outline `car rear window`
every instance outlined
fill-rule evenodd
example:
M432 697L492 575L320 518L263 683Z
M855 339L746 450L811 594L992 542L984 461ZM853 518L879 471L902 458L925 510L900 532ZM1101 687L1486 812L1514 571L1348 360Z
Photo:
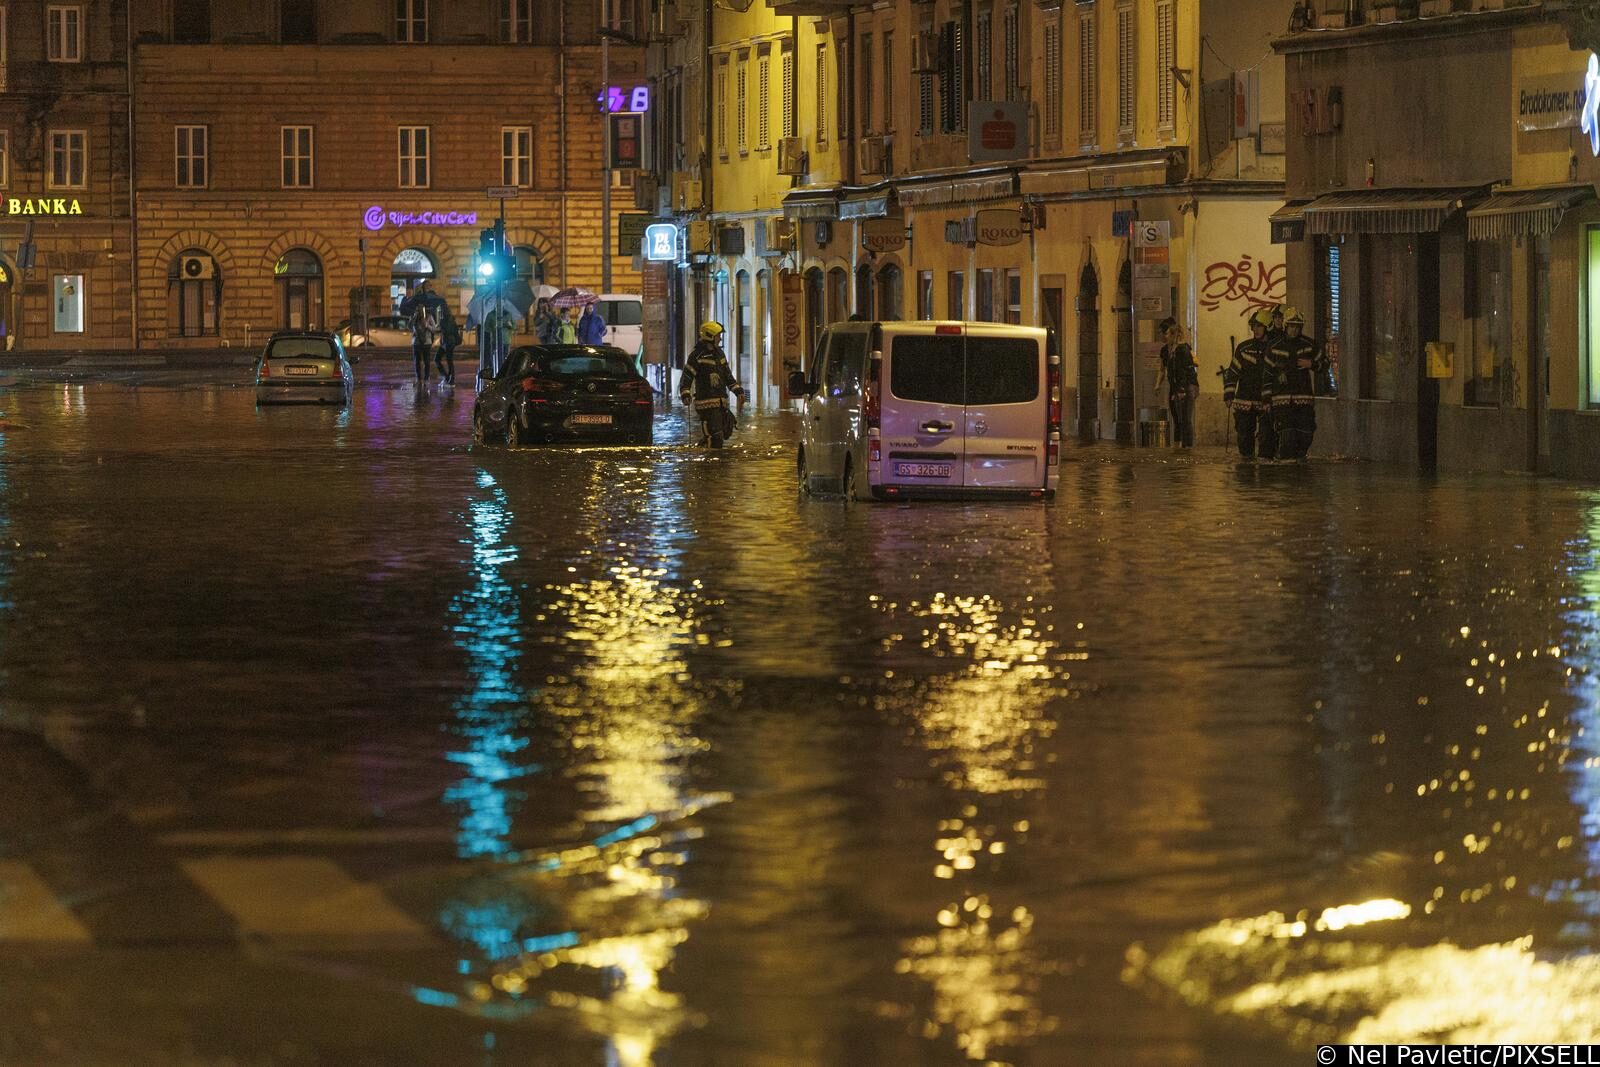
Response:
M964 337L949 335L930 336L901 336L894 338L890 352L890 388L893 395L903 400L946 404L964 404Z
M636 370L632 360L620 354L605 353L544 356L540 362L541 372L557 378L578 378L591 376L622 377L635 376Z
M606 301L602 300L597 309L608 326L621 326L642 325L642 304L638 301L627 300L623 301Z
M1023 403L1035 400L1039 393L1039 349L1037 341L1027 338L969 337L966 356L966 403L970 405L985 405Z
M318 338L288 338L275 341L269 346L268 357L273 359L292 358L335 359L335 351L330 341Z

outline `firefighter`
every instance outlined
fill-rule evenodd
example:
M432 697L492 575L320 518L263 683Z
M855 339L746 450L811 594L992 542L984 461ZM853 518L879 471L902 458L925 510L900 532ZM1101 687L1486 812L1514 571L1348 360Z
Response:
M743 403L744 390L737 380L720 343L724 331L719 322L707 321L700 329L698 343L688 356L679 384L680 397L686 406L692 403L702 422L702 442L719 449L730 432L733 421L726 394L730 391Z
M1240 343L1235 349L1230 363L1224 372L1224 401L1233 414L1241 458L1253 458L1257 453L1257 437L1259 431L1261 452L1266 457L1276 456L1277 443L1270 419L1270 398L1264 378L1269 352L1267 337L1272 315L1271 309L1263 307L1252 314L1250 321L1252 337Z
M1295 308L1285 308L1285 334L1269 351L1267 375L1271 398L1271 416L1279 441L1277 458L1287 460L1303 460L1308 453L1316 429L1314 401L1317 381L1327 373L1328 363L1326 357L1314 340L1304 334L1305 316Z

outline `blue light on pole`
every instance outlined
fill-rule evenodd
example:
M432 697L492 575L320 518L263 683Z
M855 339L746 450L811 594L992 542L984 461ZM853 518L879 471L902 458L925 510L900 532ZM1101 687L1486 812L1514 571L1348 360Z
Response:
M487 260L480 263L478 267L478 273L481 278L486 279L492 278L495 272L495 263Z

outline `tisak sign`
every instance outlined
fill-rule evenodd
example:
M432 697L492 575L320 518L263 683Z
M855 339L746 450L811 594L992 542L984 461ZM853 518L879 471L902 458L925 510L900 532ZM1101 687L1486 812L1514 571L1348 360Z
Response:
M905 246L905 223L903 217L887 217L864 220L861 224L861 246L867 251L877 253L897 251Z
M1023 236L1020 211L1014 209L984 209L976 213L976 239L979 244L995 246L1007 246L1019 243Z

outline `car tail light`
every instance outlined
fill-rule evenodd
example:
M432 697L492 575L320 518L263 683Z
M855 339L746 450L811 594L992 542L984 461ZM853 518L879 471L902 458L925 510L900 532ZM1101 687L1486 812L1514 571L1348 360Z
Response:
M542 396L535 396L531 394L545 394L558 392L562 389L560 384L556 382L532 377L521 379L520 385L522 390L525 394L530 394L528 398L531 402L546 403L546 398Z
M259 374L260 378L266 378L270 376L270 364L268 360L264 358L261 363Z
M619 392L634 396L634 403L641 405L653 403L654 390L648 383L642 380L634 380L623 383L619 388Z
M869 441L869 461L875 464L881 462L881 441L875 438Z

